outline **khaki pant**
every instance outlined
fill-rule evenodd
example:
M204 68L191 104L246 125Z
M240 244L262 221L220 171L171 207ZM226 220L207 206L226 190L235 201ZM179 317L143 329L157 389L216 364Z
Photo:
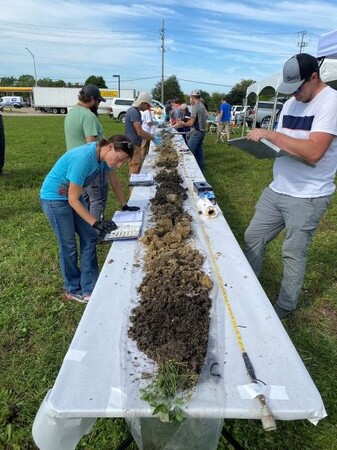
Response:
M141 161L143 162L149 151L150 143L152 141L144 139L142 142L141 147Z
M219 134L225 130L226 133L229 133L230 131L230 122L219 122L217 125L217 130L218 134Z
M247 259L255 273L257 277L261 269L263 257L268 243L275 239L281 230L285 229L285 237L282 245L283 275L282 281L277 302L278 306L291 311L296 308L304 277L308 248L317 227L324 212L332 200L332 195L314 198L298 198L277 193L268 187L263 192L256 206L254 216L247 229L244 236L245 241L244 252Z
M134 154L130 162L129 163L129 174L137 174L140 172L141 164L141 146L139 145L135 145L134 143Z

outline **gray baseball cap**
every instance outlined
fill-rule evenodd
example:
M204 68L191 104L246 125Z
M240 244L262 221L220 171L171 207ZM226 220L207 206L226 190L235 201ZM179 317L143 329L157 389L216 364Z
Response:
M301 85L301 84L310 79L310 76L315 72L319 73L319 68L317 59L315 57L305 53L301 53L296 55L295 55L286 61L283 68L283 81L278 88L278 92L285 94L293 94Z
M132 106L139 107L142 103L146 103L151 104L153 100L152 95L147 92L140 92L137 98L133 103Z
M201 94L200 90L196 89L194 91L193 89L190 95L190 96L194 96L199 97L201 96Z
M83 87L80 92L80 95L84 95L88 97L93 97L97 100L102 102L106 102L106 99L102 97L99 89L97 86L90 84L88 84Z

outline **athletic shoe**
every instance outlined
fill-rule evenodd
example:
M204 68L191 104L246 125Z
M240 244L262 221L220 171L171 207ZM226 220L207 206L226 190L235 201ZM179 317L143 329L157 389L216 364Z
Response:
M82 303L87 303L88 301L88 299L84 299L86 298L82 295L78 293L76 293L66 292L65 295L68 301L69 300L73 300Z
M91 294L84 294L83 297L83 299L86 303L89 302L90 298L91 298Z
M281 307L277 304L274 304L273 306L276 313L281 320L288 316L292 311L291 310L287 310Z

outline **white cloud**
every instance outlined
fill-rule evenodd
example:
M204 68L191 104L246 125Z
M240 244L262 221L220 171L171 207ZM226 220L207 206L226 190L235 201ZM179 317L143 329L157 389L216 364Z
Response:
M119 73L127 88L142 90L151 90L161 76L161 40L160 29L165 18L165 75L176 74L179 78L195 80L191 82L181 82L182 89L188 93L193 87L193 82L233 85L245 78L258 79L266 75L280 70L285 60L298 51L299 30L307 30L305 50L315 55L318 35L334 29L337 6L334 1L309 2L304 5L287 1L273 3L260 0L233 2L222 0L193 0L168 0L127 3L123 1L99 0L94 2L87 0L69 2L62 0L12 0L3 7L0 22L0 46L2 57L7 63L0 68L0 76L8 75L19 76L24 73L33 73L32 59L24 47L29 48L35 56L38 77L47 77L82 82L91 74L102 75L110 86L115 86L116 81L111 74ZM201 89L212 91L222 89L204 84Z

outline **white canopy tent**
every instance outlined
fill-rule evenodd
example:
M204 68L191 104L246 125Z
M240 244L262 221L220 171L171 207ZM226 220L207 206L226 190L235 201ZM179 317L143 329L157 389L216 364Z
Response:
M268 90L275 94L278 94L278 89L283 79L282 72L278 72L271 75L249 86L246 92L246 98L248 98L251 93L255 93L258 97L262 93L268 93ZM323 81L335 88L337 87L337 59L325 59L320 69L320 74ZM337 33L336 38L337 40Z
M279 72L271 75L262 80L259 81L249 86L246 92L246 98L248 98L251 93L255 93L258 97L262 91L270 90L274 94L276 90L277 92L277 87L278 87L282 80L282 74L283 73Z
M337 58L337 30L324 34L322 34L320 38L319 38L317 50L317 58L322 58L326 57L331 58Z
M282 71L269 76L253 84L247 88L245 100L245 106L247 106L249 97L252 93L256 95L256 108L259 101L259 97L262 93L266 95L274 96L274 107L272 113L272 119L269 124L269 128L272 128L274 123L278 93L278 89L283 79ZM324 42L320 38L319 45L321 49L329 47L333 53L325 58L320 68L320 75L322 80L333 88L337 90L337 59L329 59L332 58L337 58L337 30L336 32L328 33L329 37L328 44L324 45ZM330 41L332 33L333 34L336 41L334 47L332 45Z
M337 87L337 30L321 35L318 42L317 53L317 59L325 58L320 68L320 72L322 80L336 89ZM278 88L282 80L282 71L269 76L249 86L246 92L246 98L248 98L251 93L255 93L258 97L262 92L266 94L269 89L273 94L278 94Z

